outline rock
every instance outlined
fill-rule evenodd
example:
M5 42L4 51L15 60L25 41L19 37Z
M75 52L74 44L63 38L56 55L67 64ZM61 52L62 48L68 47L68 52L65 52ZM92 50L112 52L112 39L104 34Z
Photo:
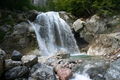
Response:
M69 79L72 75L72 71L68 68L60 68L59 70L58 68L57 74L60 80L69 80Z
M84 27L85 23L86 22L81 19L79 19L77 20L73 23L73 27L76 32L82 28Z
M29 26L31 25L26 22L21 22L21 23L14 26L14 31L12 35L16 35L23 34L29 31L28 30Z
M12 54L11 59L15 61L21 61L22 55L19 51L14 50Z
M8 60L5 60L5 69L8 70L14 67L22 65L22 62L20 61L14 61L10 59L6 59Z
M112 63L111 63L110 67L107 71L105 75L106 80L120 80L120 59L117 60Z
M96 55L111 56L116 54L120 54L118 53L116 53L114 52L120 48L120 44L119 46L120 42L120 34L118 31L118 33L104 34L102 34L97 37L96 38L94 42L92 43L91 44L87 52L88 55Z
M14 79L17 80L29 80L26 78L16 78L18 79Z
M38 57L35 55L27 55L23 56L21 60L22 60L23 65L31 67L32 65L33 67L33 65L38 63Z
M86 20L86 23L85 27L86 25L86 30L93 33L100 33L104 32L107 28L106 27L106 21L103 21L105 20L100 17L96 15L93 15L90 19Z
M56 77L52 67L48 66L47 65L38 63L39 64L34 65L31 70L30 73L31 71L31 78L33 78L29 80L56 80Z
M39 13L39 12L35 10L32 10L30 11L26 14L30 14L28 17L29 20L33 22L36 18Z
M87 74L88 78L89 76L91 80L105 80L105 76L104 78L106 72L109 67L110 62L107 60L103 58L97 57L95 58L94 56L94 58L86 60L84 60L81 64L77 65L76 66L72 71L76 73L81 73L79 74L83 75Z
M5 67L4 63L5 64L4 60L5 62L5 57L6 55L5 50L4 52L1 48L0 51L0 78L1 76L2 75L4 71L4 65Z
M26 66L18 66L16 67L15 67L11 69L5 73L5 78L8 80L13 80L18 78L22 78L23 76L23 78L27 76L28 76L29 70Z
M0 47L6 50L8 54L9 53L12 53L13 50L17 50L23 53L27 53L33 49L34 48L38 46L36 46L37 42L35 39L34 35L36 34L31 32L34 32L29 28L33 28L32 27L29 23L25 22L22 22L14 26L14 29L12 26L12 31L10 28L10 33L5 35L4 39L1 44Z
M9 32L10 28L11 30L11 26L10 25L6 25L6 24L2 26L1 25L0 30L3 32L7 32L5 33Z
M73 22L75 21L75 16L71 15L71 14L64 11L60 11L59 13L60 17L66 21L72 29L73 26Z
M58 58L56 57L63 59L69 58L70 57L70 53L69 55L66 51L62 51L62 50L58 52L57 53L54 57L55 57Z
M0 49L0 54L1 58L5 58L6 56L6 54L4 50Z

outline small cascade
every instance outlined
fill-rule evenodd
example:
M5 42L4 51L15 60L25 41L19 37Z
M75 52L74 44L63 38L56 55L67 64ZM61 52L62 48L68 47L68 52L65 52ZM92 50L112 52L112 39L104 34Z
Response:
M61 18L60 17L58 12L45 12L47 13L42 13L38 15L35 21L36 22L31 23L30 21L30 23L33 27L35 31L39 47L41 52L43 56L49 56L53 55L59 51L61 50L65 50L67 52L71 54L78 53L79 53L79 50L71 30L69 25Z
M75 73L74 76L75 77L69 80L91 80L93 79L90 79L88 75L86 74L81 74Z
M82 72L78 72L73 74L73 78L69 79L70 80L93 80L89 78L91 77L88 75L87 70L91 68L92 67L94 67L92 65L88 64L86 66L85 64L83 71Z

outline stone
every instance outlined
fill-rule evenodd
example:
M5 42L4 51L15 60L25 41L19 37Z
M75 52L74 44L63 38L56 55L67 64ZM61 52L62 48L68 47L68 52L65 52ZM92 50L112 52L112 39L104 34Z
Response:
M120 57L119 59L115 61L110 64L110 67L107 71L105 75L106 80L120 80Z
M0 78L2 74L3 74L5 65L4 66L5 62L5 58L6 54L4 50L0 49Z
M26 14L30 14L28 17L29 20L33 22L36 18L39 13L39 12L35 10L32 10L30 11Z
M74 22L76 17L72 15L70 14L72 13L68 13L64 11L59 11L59 13L60 17L66 21L71 28L73 27L73 22Z
M84 27L85 23L86 22L81 19L77 19L73 24L73 27L76 32L82 28Z
M33 65L38 63L38 57L35 55L24 55L21 60L22 60L23 65L27 66L32 67Z
M21 61L22 55L19 51L15 50L14 50L12 54L11 59L15 61Z
M30 75L32 79L29 80L56 80L56 77L52 67L48 66L47 65L38 63L39 64L34 65L31 70L30 73Z
M120 54L119 53L115 53L117 49L118 50L120 47L119 43L120 45L120 32L116 33L106 34L102 34L96 37L95 40L94 42L93 40L93 44L92 42L87 52L88 55L98 55L107 56L111 56L116 54Z
M59 70L58 68L57 74L60 80L69 80L69 79L72 75L72 71L68 68L60 68Z
M17 50L21 52L22 53L27 53L31 51L32 49L38 47L36 46L37 42L35 39L34 35L36 34L32 32L34 31L33 30L31 25L27 22L22 22L18 24L16 24L13 28L12 26L12 31L10 26L10 30L11 31L7 31L7 35L6 33L4 39L2 42L0 46L1 48L7 51L7 53L11 53L15 50ZM30 30L31 27L32 30ZM9 30L9 28L7 29Z
M5 70L8 70L14 67L22 65L22 62L20 61L14 61L10 59L6 59L5 62Z
M57 57L63 59L69 58L70 57L70 53L69 55L66 51L62 51L62 49L60 52L59 50L55 56L57 59Z
M81 73L81 75L87 74L88 77L92 80L105 80L105 74L107 70L108 69L110 64L109 60L103 59L105 58L95 57L90 58L92 59L84 60L81 64L77 65L75 65L77 66L73 68L75 69L71 70L76 73Z
M22 78L23 76L23 78L27 76L28 76L29 70L26 66L18 66L16 67L15 67L9 70L5 73L5 78L8 80L13 80L18 78Z
M86 24L85 27L86 25L86 30L93 33L101 33L103 32L107 29L106 26L107 25L105 20L104 22L104 19L103 19L97 15L93 15L91 18L86 20Z

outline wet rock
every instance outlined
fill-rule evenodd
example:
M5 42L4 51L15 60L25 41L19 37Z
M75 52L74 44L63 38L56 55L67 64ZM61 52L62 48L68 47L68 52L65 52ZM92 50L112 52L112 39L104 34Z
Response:
M4 71L4 67L5 65L3 64L5 64L4 60L5 62L5 57L6 55L5 50L4 52L1 48L0 51L0 78L1 76Z
M82 61L84 62L78 65L74 68L73 67L73 71L79 73L83 74L87 74L89 78L90 76L90 79L95 80L105 80L105 74L108 68L109 68L109 63L110 65L109 61L102 58L103 59L96 58L98 59L94 59Z
M110 56L115 55L120 53L118 51L116 54L116 52L120 47L119 43L120 45L120 34L118 31L118 33L104 34L102 34L97 37L96 37L95 41L91 44L87 52L87 54L92 55L97 55Z
M112 63L111 63L110 67L107 71L105 75L106 80L120 80L120 59L117 60Z
M15 61L21 61L22 55L19 51L14 50L12 54L11 59Z
M26 77L27 74L28 76L29 70L26 66L18 66L16 67L15 67L11 69L5 73L5 78L8 80L13 80L19 78L21 78L24 77L22 78Z
M65 59L70 57L70 54L64 51L61 51L57 52L57 53L54 57L61 59Z
M36 18L39 13L39 12L35 10L32 10L30 11L26 14L30 14L28 17L29 20L33 22Z
M60 80L69 80L69 79L72 75L72 71L68 68L60 68L59 70L58 68L57 74Z
M32 79L29 80L56 80L55 74L52 67L48 66L47 65L38 63L39 64L34 65L31 70L30 73L31 71L31 75L30 75Z
M23 56L21 60L22 60L23 65L31 67L32 65L33 67L33 65L38 63L38 57L35 55L27 55Z
M5 60L5 69L8 70L14 67L22 65L22 62L20 61L14 61L10 59L6 59L8 60Z

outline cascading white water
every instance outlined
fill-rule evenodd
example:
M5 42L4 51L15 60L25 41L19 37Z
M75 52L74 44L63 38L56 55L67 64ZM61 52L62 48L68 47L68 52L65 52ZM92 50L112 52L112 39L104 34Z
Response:
M58 51L62 49L66 50L69 53L73 53L71 54L78 53L79 53L79 50L71 30L69 25L61 18L60 17L58 12L45 12L47 13L42 13L38 15L34 23L30 23L33 27L35 31L38 43L40 50L41 51L43 55L48 56L50 56L54 54Z

